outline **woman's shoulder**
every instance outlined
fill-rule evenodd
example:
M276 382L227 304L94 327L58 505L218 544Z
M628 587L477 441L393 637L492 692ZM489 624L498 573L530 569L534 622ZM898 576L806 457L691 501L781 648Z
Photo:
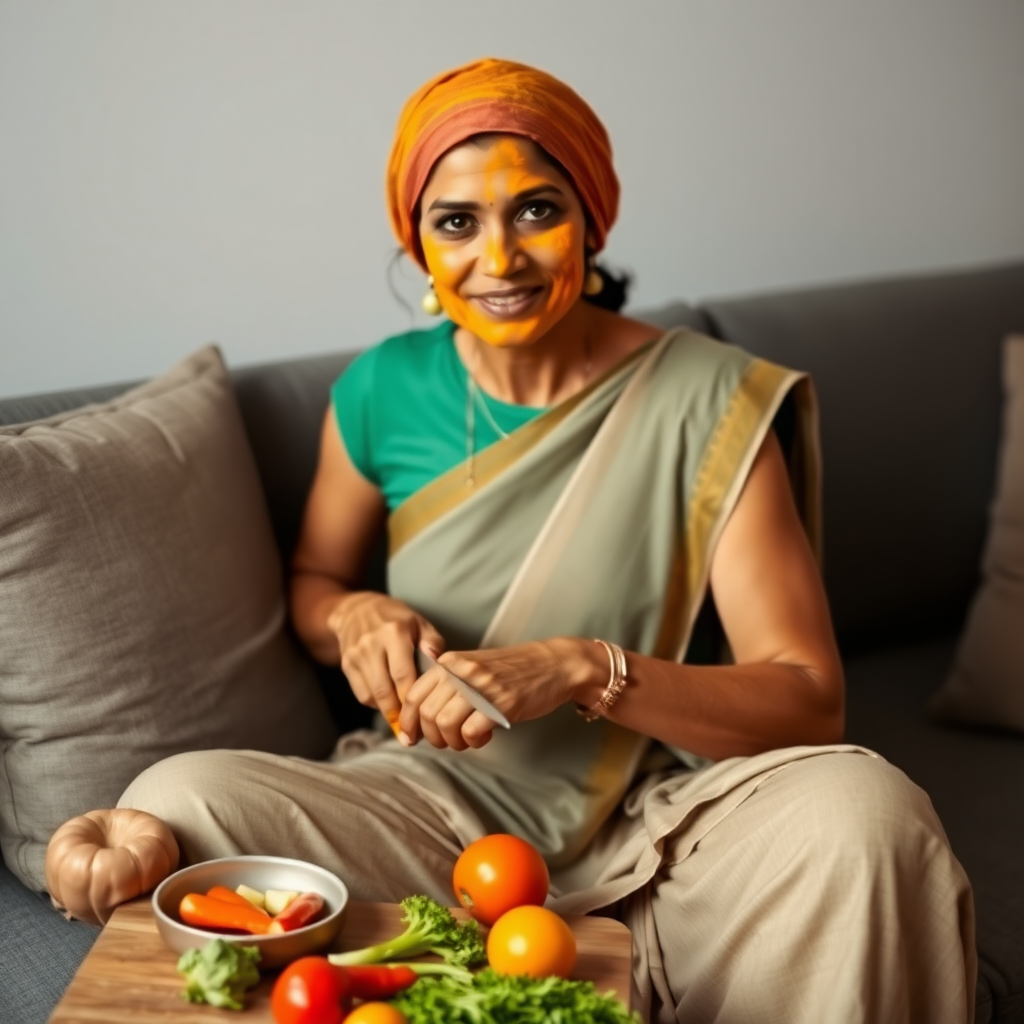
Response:
M436 353L442 347L451 343L454 325L448 320L444 320L437 324L423 328L416 328L391 335L363 349L352 362L359 360L366 362L385 362L413 360L428 358Z
M371 388L379 375L393 383L395 376L420 376L445 355L450 346L453 327L450 321L443 321L439 324L428 328L418 328L391 335L359 352L346 367L337 382L346 381L350 385L358 382L360 387Z
M744 350L734 345L714 338L704 332L699 324L686 322L685 318L670 326L610 312L602 311L601 347L604 362L611 366L620 364L638 350L654 344L668 334L672 334L671 344L661 353L660 360L687 366L691 372L697 368L706 373L727 368L742 369L754 358Z

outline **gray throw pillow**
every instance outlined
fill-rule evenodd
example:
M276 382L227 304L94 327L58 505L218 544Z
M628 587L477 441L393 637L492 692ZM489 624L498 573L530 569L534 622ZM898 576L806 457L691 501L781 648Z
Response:
M996 500L993 505L983 565L983 583L975 596L952 670L942 689L931 698L929 709L941 720L999 727L1024 732L1024 337L1009 337L1004 345L1004 422Z
M7 866L30 887L44 889L45 844L61 822L90 809L113 807L134 776L157 760L187 750L230 746L320 758L329 752L336 734L311 664L296 649L287 632L282 569L260 483L227 373L217 348L207 347L158 378L113 400L28 424L0 427L0 844Z

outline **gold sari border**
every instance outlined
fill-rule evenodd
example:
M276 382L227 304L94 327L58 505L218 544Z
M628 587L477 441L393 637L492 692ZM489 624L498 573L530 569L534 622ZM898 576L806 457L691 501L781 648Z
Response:
M693 627L708 585L711 556L724 525L737 502L747 476L778 409L790 390L806 381L800 392L804 402L814 397L807 376L762 360L754 360L744 373L708 443L695 476L690 499L676 545L655 656L681 661L688 647ZM801 467L802 480L796 495L814 550L820 550L820 514L817 501L817 452L807 453L806 466ZM806 437L805 431L816 424L816 410L812 409L809 419L800 409L800 438ZM802 442L799 438L795 447L799 451Z
M464 460L416 492L399 505L388 519L388 558L393 557L407 544L428 527L458 507L516 463L552 432L589 397L615 377L633 366L654 345L654 341L644 344L577 393L476 454L473 459L473 484L469 483L468 460Z

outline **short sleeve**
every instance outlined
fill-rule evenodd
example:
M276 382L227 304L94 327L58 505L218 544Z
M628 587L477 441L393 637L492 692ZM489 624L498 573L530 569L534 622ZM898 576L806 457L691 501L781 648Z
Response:
M373 461L373 388L377 348L366 351L357 356L334 383L331 390L331 401L339 431L350 460L360 474L375 486L381 487L379 476Z

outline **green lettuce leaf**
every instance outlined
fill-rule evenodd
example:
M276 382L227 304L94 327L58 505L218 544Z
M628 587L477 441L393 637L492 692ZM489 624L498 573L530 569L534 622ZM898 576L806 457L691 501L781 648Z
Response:
M218 1008L241 1010L243 993L261 980L256 966L260 959L258 947L234 945L218 938L209 941L202 950L188 949L178 960L177 971L185 976L186 986L183 995L186 1000L197 1003L207 1003Z

